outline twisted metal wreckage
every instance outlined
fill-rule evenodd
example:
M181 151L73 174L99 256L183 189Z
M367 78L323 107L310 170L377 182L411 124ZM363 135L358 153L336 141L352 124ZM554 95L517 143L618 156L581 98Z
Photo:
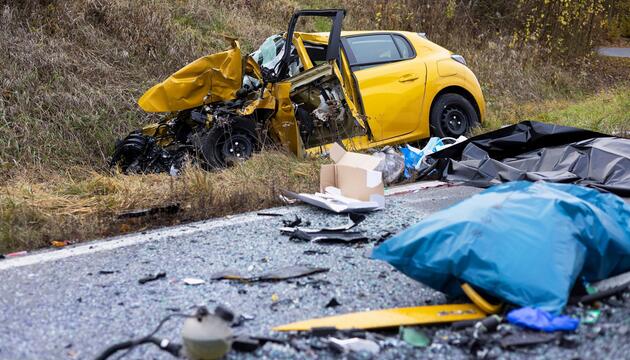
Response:
M299 10L291 18L286 36L276 35L267 38L257 51L243 55L237 40L232 38L229 50L205 56L187 65L147 91L137 102L147 112L169 113L162 121L135 131L117 143L110 163L125 172L177 172L187 159L198 159L205 168L222 167L247 158L267 144L280 144L298 157L325 152L330 144L337 142L355 150L413 141L429 137L429 133L456 137L466 132L482 119L485 109L480 86L473 73L466 66L463 58L427 40L421 33L366 31L340 33L345 10ZM327 17L332 20L331 33L304 33L295 31L299 18L307 16Z
M149 90L137 102L146 112L170 112L163 120L133 132L117 144L111 163L126 172L175 172L192 155L197 155L206 167L222 167L249 156L269 140L282 144L294 153L303 155L305 147L336 141L342 131L359 132L359 128L346 101L337 76L339 69L334 62L338 58L342 11L302 11L294 15L291 21L287 38L292 38L298 17L304 15L331 16L334 20L323 66L314 67L310 64L311 69L296 76L299 62L305 63L306 57L280 35L269 37L256 52L243 56L237 39L231 39L231 49L203 57L189 64ZM292 75L291 82L279 81ZM294 102L301 104L294 113ZM297 126L296 115L301 122Z

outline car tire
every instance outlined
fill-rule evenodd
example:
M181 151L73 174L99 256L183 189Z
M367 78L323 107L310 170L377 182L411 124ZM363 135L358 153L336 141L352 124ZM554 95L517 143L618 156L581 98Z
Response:
M223 126L215 125L209 130L201 134L196 134L193 138L193 144L201 160L204 167L208 169L227 167L250 158L257 149L257 138L255 133L248 124L242 123L249 120L240 118Z
M464 97L458 94L452 93L447 93L439 96L432 107L430 115L430 121L431 135L439 137L450 137L457 138L460 136L469 134L473 127L479 125L479 118L474 106Z

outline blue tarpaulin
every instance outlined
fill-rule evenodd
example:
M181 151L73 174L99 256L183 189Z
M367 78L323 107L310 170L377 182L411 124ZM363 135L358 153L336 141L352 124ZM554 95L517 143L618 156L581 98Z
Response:
M596 281L630 270L630 206L617 196L577 185L516 181L495 186L455 205L432 215L393 237L374 250L372 257L386 261L410 277L446 294L457 296L462 295L460 283L465 282L505 301L522 306L531 306L556 314L560 313L566 304L570 291L579 275L590 281Z

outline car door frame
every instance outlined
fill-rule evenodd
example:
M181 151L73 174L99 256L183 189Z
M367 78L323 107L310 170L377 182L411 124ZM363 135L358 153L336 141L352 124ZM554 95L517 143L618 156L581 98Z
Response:
M338 61L340 57L341 35L342 23L346 13L345 9L327 9L323 10L304 10L296 11L292 16L290 20L286 36L284 52L281 62L280 68L277 75L277 79L284 79L288 74L292 41L296 26L299 18L307 16L310 17L327 17L332 19L332 26L330 31L326 56L326 61Z

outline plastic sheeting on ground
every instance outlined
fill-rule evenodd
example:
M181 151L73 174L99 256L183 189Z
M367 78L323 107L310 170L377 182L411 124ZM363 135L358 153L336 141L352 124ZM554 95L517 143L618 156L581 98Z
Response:
M419 170L421 178L439 178L446 181L459 182L480 187L486 187L508 181L522 180L573 183L600 188L626 197L630 196L630 140L581 129L529 121L527 121L474 137L427 156Z
M373 258L385 260L410 277L435 289L454 296L461 296L460 282L465 282L505 301L522 306L531 306L556 314L562 311L575 281L581 275L588 281L597 281L630 270L630 206L617 196L581 186L540 182L515 181L493 187L455 205L432 215L388 240L373 251Z

